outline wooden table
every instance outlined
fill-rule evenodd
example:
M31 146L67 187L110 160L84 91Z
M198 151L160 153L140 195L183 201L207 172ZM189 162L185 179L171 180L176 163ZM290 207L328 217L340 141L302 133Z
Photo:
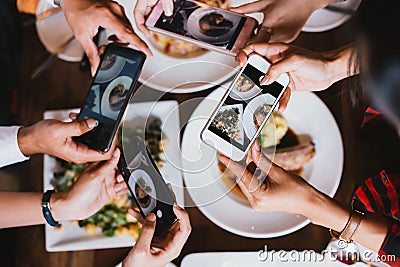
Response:
M49 69L34 81L29 78L32 71L47 56L47 52L38 39L34 25L22 29L22 45L20 75L20 85L18 93L19 124L28 125L42 119L44 110L79 107L83 101L91 80L90 74L79 72L78 63L72 63L59 60ZM356 185L360 183L363 178L375 174L383 166L374 157L374 153L369 149L368 140L360 138L359 128L366 103L362 102L354 108L349 101L349 95L347 89L352 86L352 78L333 85L329 90L316 93L326 104L333 114L340 128L344 143L345 161L342 180L335 197L339 202L347 204ZM320 251L325 248L331 237L326 229L311 224L289 235L270 239L254 239L242 237L228 232L220 228L207 219L198 208L193 207L187 209L190 215L193 229L190 237L180 256L174 262L178 266L185 255L195 252L224 251L258 251L266 245L271 249L296 249L300 250L309 249ZM1 258L6 266L39 266L75 267L82 266L111 267L122 260L130 248L122 248L112 249L49 253L45 251L44 232L44 225L0 230ZM295 43L310 49L321 51L333 49L352 41L354 34L351 20L342 26L333 30L322 33L302 33ZM42 191L42 155L31 156L30 161L19 164L17 168L22 191ZM161 99L175 99L180 103L195 97L203 97L209 94L212 90L207 90L190 94L165 94ZM163 92L149 90L145 100L155 99ZM181 114L182 123L187 120L190 114ZM185 201L190 201L188 194Z

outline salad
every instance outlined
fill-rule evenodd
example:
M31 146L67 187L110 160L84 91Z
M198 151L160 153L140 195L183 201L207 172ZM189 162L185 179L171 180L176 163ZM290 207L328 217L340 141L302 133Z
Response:
M138 209L130 193L114 198L96 213L88 218L72 222L77 224L79 227L84 228L87 233L92 234L100 231L107 236L112 237L116 235L124 235L131 234L136 240L140 232L141 226L136 219L128 213L128 208ZM121 126L118 132L118 138L117 145L121 145L122 142L128 142L130 137L140 134L144 132L145 136L146 144L158 167L162 166L163 161L160 156L164 151L164 147L166 140L162 138L161 120L156 117L152 117L150 123L141 125L146 125L145 129L139 127L134 127L130 126L129 130L122 135ZM56 158L58 164L61 168L61 171L56 171L50 182L56 191L61 192L66 190L74 184L87 164L78 164L69 162ZM164 145L160 144L164 140Z

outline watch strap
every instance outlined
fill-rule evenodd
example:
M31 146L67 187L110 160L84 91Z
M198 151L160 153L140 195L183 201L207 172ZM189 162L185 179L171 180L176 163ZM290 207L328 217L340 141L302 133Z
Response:
M352 238L354 234L358 228L361 222L364 215L364 213L360 211L352 209L348 220L344 228L340 233L331 229L329 230L332 237L336 238L337 239L344 240L349 243L353 241Z
M47 223L51 226L56 227L61 226L61 224L53 218L51 211L50 204L50 199L53 192L54 194L54 190L47 190L43 195L41 204L43 215Z

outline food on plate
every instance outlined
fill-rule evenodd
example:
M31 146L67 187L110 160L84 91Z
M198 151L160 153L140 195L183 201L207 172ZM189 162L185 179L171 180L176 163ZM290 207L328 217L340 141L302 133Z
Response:
M138 136L144 139L147 147L149 149L150 153L158 168L162 168L164 161L162 157L165 149L168 145L168 138L162 131L162 122L159 117L153 116L149 116L148 118L142 117L137 117L132 120L126 121L123 124L123 132L121 127L119 131L120 132L118 141L122 144L129 144L129 140L131 140L134 136Z
M255 110L253 117L254 124L258 130L258 128L259 128L266 117L270 111L272 107L273 106L266 104L264 104L260 106Z
M310 142L299 143L298 145L291 147L279 149L273 154L267 150L263 149L265 155L272 160L276 164L288 171L292 171L298 173L306 163L310 161L315 155L315 148L313 143L309 141Z
M135 187L135 193L136 197L142 208L146 208L150 205L151 199L150 194L152 193L152 189L141 176L137 181Z
M220 7L218 8L228 9L229 7L229 0L200 0L198 1L208 5L213 6Z
M273 112L269 121L264 126L258 138L259 143L262 147L262 151L265 156L284 169L291 172L301 175L304 165L312 160L316 153L315 147L310 136L304 134L300 135L296 134L290 127L286 119L283 115L276 112ZM222 180L227 187L231 189L234 194L246 199L245 197L236 183L237 177L222 163L218 161L218 166Z
M105 70L109 70L115 63L117 58L117 56L113 54L108 54L103 58L102 63L100 67L100 70L105 71Z
M131 195L129 194L116 197L104 206L96 213L88 218L74 222L78 225L86 230L90 234L97 233L101 228L101 232L110 237L114 236L120 233L125 233L130 234L135 238L137 238L139 233L140 227L136 219L129 215L128 210L130 207L134 208L134 202L131 201ZM51 183L57 192L64 191L71 187L78 178L80 174L86 166L86 164L77 164L57 159L62 170L54 173L54 177L51 179Z
M161 52L169 56L181 58L188 58L198 56L204 54L207 50L189 43L179 40L166 36L152 32L150 36L153 45Z
M246 92L250 90L250 89L254 87L254 82L242 74L238 79L236 83L236 87L237 91L242 92Z
M281 140L286 134L289 128L288 125L287 120L280 114L276 112L273 112L270 118L265 124L261 131L260 136L259 134L258 140L261 146L262 147L266 147L275 146L279 144Z
M110 107L113 111L117 111L120 110L128 94L129 90L125 88L126 87L122 84L117 84L111 91L109 97L109 101Z
M172 57L185 58L189 58L199 56L207 52L208 50L184 41L179 40L163 35L151 32L150 36L150 40L153 45L161 52L167 55ZM229 0L200 0L199 2L205 3L205 4L222 8L227 9L229 8Z
M211 125L213 127L218 130L223 134L234 140L238 140L238 137L239 139L241 133L239 129L240 115L240 113L238 108L231 108L220 111L219 111L215 117Z
M221 36L229 32L233 25L232 21L226 19L223 15L216 12L211 13L203 16L199 21L199 26L200 30L203 34L208 36L215 37Z
M83 220L75 221L79 227L82 227L89 235L100 231L107 236L124 235L130 234L136 239L140 231L140 225L135 218L128 213L129 208L137 209L130 193L114 198L96 213L88 218ZM163 163L162 154L167 143L167 138L162 134L161 121L158 117L150 116L146 123L146 118L137 118L123 124L129 126L122 136L122 127L119 128L117 145L120 146L124 141L124 144L129 144L129 139L133 135L144 134L147 146L151 155L160 169ZM80 174L86 166L86 164L77 164L69 162L56 158L59 166L50 182L57 191L64 191L71 187L78 178ZM146 186L141 187L146 189Z

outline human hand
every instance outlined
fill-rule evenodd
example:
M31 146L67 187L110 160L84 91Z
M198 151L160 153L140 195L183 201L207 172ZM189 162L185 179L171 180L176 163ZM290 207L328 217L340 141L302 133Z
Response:
M128 255L123 261L122 266L125 267L163 267L177 257L178 257L183 247L191 232L191 227L189 217L186 211L174 204L173 210L178 219L178 220L164 237L156 241L153 239L156 222L156 214L150 213L143 222L140 236ZM140 220L136 213L131 211L131 214Z
M296 39L311 14L316 10L329 4L333 0L306 0L302 1L294 0L259 0L236 7L231 9L232 11L243 14L249 14L257 12L262 12L264 15L262 25L267 27L272 30L272 34L270 38L270 42L290 42Z
M238 178L237 182L241 190L248 200L252 208L256 211L262 212L279 211L294 213L307 214L305 211L309 205L315 191L304 179L297 175L286 171L273 163L262 154L260 146L256 140L252 146L249 155L250 160L258 167L254 174L238 163L231 160L225 156L221 155L219 157L220 161L228 167ZM256 172L265 174L259 179L256 178L261 176L257 175Z
M20 150L24 155L29 156L38 153L43 153L58 157L67 161L78 163L82 163L106 160L111 158L115 146L116 138L109 152L103 153L91 149L85 145L74 141L71 137L75 136L79 136L87 132L96 127L97 121L88 117L87 119L77 120L70 122L64 122L52 119L40 121L33 125L28 127L23 127L19 130L17 139ZM72 118L77 115L71 114Z
M108 29L114 33L117 39L117 42L124 43L129 43L134 45L148 56L151 56L152 54L146 43L136 35L126 15L123 7L116 2L111 0L61 0L60 4L65 15L66 19L72 30L76 39L81 43L82 47L87 55L90 62L92 75L94 74L100 63L100 59L97 47L93 41L94 37L98 31L99 27Z
M147 36L149 36L149 31L145 24L146 18L149 14L151 10L156 4L159 0L137 0L134 10L134 15L136 24L138 28L141 32ZM161 0L162 6L166 16L170 16L173 14L174 2L173 0Z
M334 54L328 53L320 53L311 51L298 46L282 43L259 43L247 45L237 56L237 59L242 67L245 64L249 55L255 53L262 55L272 64L263 79L261 80L261 84L269 85L278 79L281 74L288 73L290 80L288 87L280 101L279 108L280 112L284 111L290 98L291 91L316 91L323 90L329 87L340 78L338 74L344 71L337 67L344 67L336 64L337 58Z
M127 186L123 178L120 174L116 174L117 165L120 155L119 149L117 148L112 155L111 160L99 162L89 164L82 172L74 185L69 190L57 193L52 195L51 203L53 215L56 220L78 220L87 218L96 212L113 198L120 195L126 194L128 190Z

